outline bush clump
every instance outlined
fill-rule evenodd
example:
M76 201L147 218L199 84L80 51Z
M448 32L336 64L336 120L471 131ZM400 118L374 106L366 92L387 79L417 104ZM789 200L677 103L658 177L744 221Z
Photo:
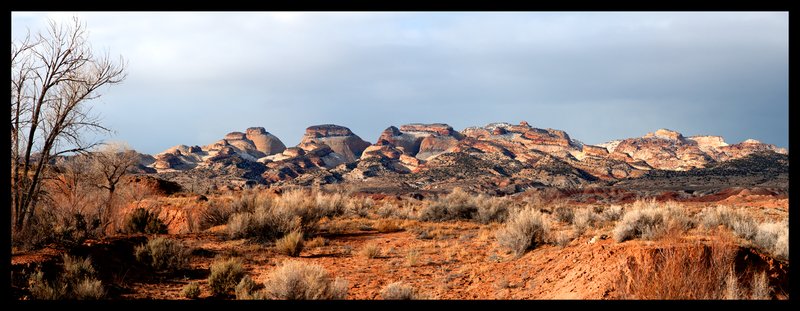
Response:
M135 256L138 261L147 265L157 271L173 272L182 269L188 264L190 253L188 249L183 246L180 242L162 237L152 239L146 244L135 247Z
M252 279L249 275L245 275L238 284L235 288L236 300L261 300L265 299L264 292L262 291L254 291L257 285Z
M135 233L158 234L162 234L167 233L167 227L159 217L154 213L152 213L144 208L136 208L127 219L123 231L130 234Z
M226 295L236 287L245 274L244 268L241 260L237 258L230 258L228 259L218 260L211 264L210 273L208 279L208 283L213 295L216 296Z
M496 238L501 246L511 249L517 257L524 254L526 250L533 249L540 245L545 244L549 240L550 228L549 220L545 218L545 215L539 211L531 208L524 208L512 214L507 221L504 228L500 229L496 234Z
M261 206L271 206L272 202L271 198L265 195L261 195L252 190L247 190L231 202L222 202L218 200L209 201L208 207L201 212L201 220L200 225L203 230L215 226L227 224L232 215L239 213L251 213L255 211L256 207Z
M294 231L277 240L275 246L276 250L280 253L288 256L295 257L299 256L304 246L303 233L298 231Z
M721 225L733 231L738 237L750 240L754 239L758 230L758 224L742 210L734 210L727 206L717 206L713 208L709 207L702 212L703 216L703 226L707 228L713 228Z
M417 291L415 288L402 282L398 281L387 285L382 289L380 293L382 299L387 300L412 300L419 299Z
M96 273L89 258L81 259L64 254L62 257L63 261L63 270L60 276L49 280L41 270L33 274L28 280L30 293L34 299L45 300L61 300L66 299L91 300L102 299L105 295L105 291L100 280L95 277Z
M198 298L200 294L200 290L199 283L197 282L192 282L183 287L182 293L183 297L187 298L188 299L196 299Z
M474 196L460 188L454 188L452 192L438 199L427 206L420 212L420 220L438 222L456 220L473 220L481 223L498 222L504 221L508 215L508 207L509 203L507 199L501 198L488 197L483 195Z
M339 278L332 279L329 273L321 266L314 264L307 264L296 261L287 261L273 271L269 276L265 286L266 296L273 299L298 300L318 300L345 299L347 292L347 281Z
M758 226L757 232L752 241L755 245L765 250L778 258L789 260L789 242L788 244L789 231L788 222L785 221L780 223L763 223Z
M307 191L299 190L294 190L285 193L268 204L257 205L254 211L233 214L228 221L228 233L231 238L248 238L260 242L270 242L294 231L301 231L313 235L317 230L317 222L323 218L341 215L344 211L345 202L340 194L325 195L321 194L313 195Z
M693 224L679 207L671 203L667 203L660 205L654 201L650 201L624 213L621 220L618 222L613 231L613 236L617 243L636 238L640 238L648 240L653 240L661 237L671 230L686 230L692 227Z

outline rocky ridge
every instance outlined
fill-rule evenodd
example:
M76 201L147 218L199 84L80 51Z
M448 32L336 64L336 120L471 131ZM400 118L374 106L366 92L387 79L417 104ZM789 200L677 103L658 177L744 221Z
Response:
M279 139L261 127L252 127L242 132L231 132L218 141L202 147L181 145L170 148L152 158L144 157L140 167L143 172L153 172L176 181L206 177L214 182L208 189L230 188L231 183L238 186L255 185L321 185L335 183L379 181L420 189L445 188L465 183L479 184L478 188L500 187L511 193L530 187L552 186L570 188L642 177L653 171L689 171L711 167L757 153L787 154L786 149L752 140L730 145L720 136L684 136L676 131L660 129L640 137L628 138L597 145L589 145L573 139L562 130L536 128L523 121L518 124L491 123L481 127L469 127L459 132L446 124L410 124L389 127L383 131L374 145L364 141L347 127L330 124L310 126L297 146L287 148Z

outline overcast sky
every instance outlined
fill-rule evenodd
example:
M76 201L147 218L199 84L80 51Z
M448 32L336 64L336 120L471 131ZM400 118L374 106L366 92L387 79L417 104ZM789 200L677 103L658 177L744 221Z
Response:
M128 77L123 83L104 90L104 96L91 104L114 134L106 139L127 141L134 149L153 154L178 144L206 145L222 138L226 133L260 125L290 146L297 145L307 126L330 123L346 126L372 144L387 126L411 123L446 123L461 131L464 127L502 121L516 123L526 119L533 127L563 129L573 138L593 145L615 139L641 136L662 127L693 135L722 135L729 144L752 138L788 148L788 12L730 13L517 13L163 13L147 12L105 13L48 13L12 12L12 39L20 39L29 27L33 32L45 28L47 18L66 20L76 15L87 24L93 47L124 57L128 63Z

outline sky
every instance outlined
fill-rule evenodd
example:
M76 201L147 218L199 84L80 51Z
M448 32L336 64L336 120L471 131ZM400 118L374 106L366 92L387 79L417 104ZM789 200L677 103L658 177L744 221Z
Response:
M457 130L497 122L517 123L524 120L535 127L559 129L587 144L640 136L664 127L686 135L721 135L730 144L750 138L788 148L788 13L782 12L365 12L12 12L12 40L21 40L29 29L32 33L46 29L47 20L68 21L75 15L88 26L88 39L95 50L122 56L127 64L127 79L121 84L102 89L103 97L88 103L114 133L97 138L125 142L138 151L153 154L179 144L204 146L220 139L227 133L258 125L280 138L288 147L298 144L308 125L336 124L348 127L363 139L374 143L385 128L410 123L447 123Z

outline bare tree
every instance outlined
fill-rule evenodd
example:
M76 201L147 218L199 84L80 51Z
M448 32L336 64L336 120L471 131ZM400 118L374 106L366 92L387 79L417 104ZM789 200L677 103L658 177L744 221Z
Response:
M82 136L87 130L108 131L91 112L86 103L100 96L99 90L102 86L120 83L126 76L122 58L117 62L112 61L108 55L95 56L87 39L86 27L75 17L71 23L61 25L51 20L47 32L40 32L33 36L29 34L24 40L12 42L11 57L11 188L13 224L15 232L20 232L34 214L40 196L42 176L47 173L52 158L58 155L73 152L80 153L96 145L82 141Z
M100 212L100 218L105 227L111 222L111 216L115 213L114 208L115 192L123 176L127 174L129 169L138 163L138 154L123 143L105 144L99 151L92 153L94 173L98 182L97 186L108 191L108 195L105 207Z

